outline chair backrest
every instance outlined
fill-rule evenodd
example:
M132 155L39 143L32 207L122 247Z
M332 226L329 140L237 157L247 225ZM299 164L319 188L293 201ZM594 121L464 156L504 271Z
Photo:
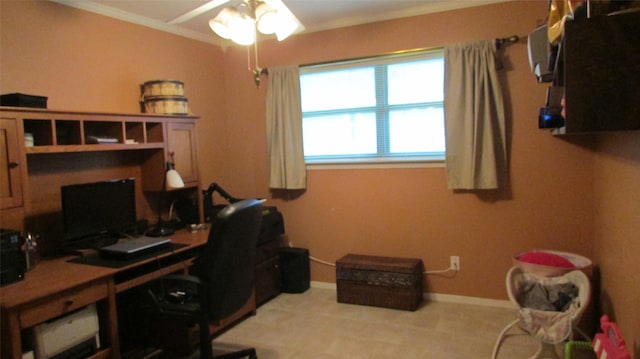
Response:
M207 283L208 291L208 302L207 311L210 319L215 320L224 318L235 312L243 306L251 296L254 289L254 263L256 247L262 216L262 210L261 201L254 199L246 199L229 205L222 209L213 220L207 243L198 261L199 271L198 275Z

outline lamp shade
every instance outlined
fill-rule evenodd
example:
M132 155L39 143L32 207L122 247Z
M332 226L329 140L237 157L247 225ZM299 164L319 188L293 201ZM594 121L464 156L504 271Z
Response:
M216 34L225 39L231 39L231 32L230 23L238 14L236 10L231 8L225 8L214 18L209 21L209 26Z
M182 178L178 172L174 169L170 169L166 171L165 180L166 178L166 189L180 188L184 188L185 186L184 182Z
M247 16L242 15L232 19L229 24L231 35L230 39L236 43L244 46L250 45L254 43L256 39L255 28L255 24L253 19Z
M295 32L298 28L298 22L294 18L288 17L282 17L278 22L275 32L278 41L282 41L288 37Z
M264 34L271 34L275 33L278 26L278 22L279 18L277 11L272 8L266 3L262 3L257 7L256 12L256 25L259 31Z
M282 41L291 35L300 32L304 30L304 27L296 17L283 2L282 0L262 0L263 2L256 10L256 19L258 28L262 33L261 26L261 18L259 15L265 16L265 25L270 32L268 33L275 33L278 41ZM266 5L265 9L269 9L272 11L258 11L261 5Z

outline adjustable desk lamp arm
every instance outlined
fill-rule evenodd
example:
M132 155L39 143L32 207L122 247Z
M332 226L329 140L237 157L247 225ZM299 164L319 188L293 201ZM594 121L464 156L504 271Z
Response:
M216 212L216 207L213 202L213 193L217 192L226 200L230 203L237 202L241 200L231 196L223 189L216 183L211 183L208 189L202 191L203 195L203 205L205 216L205 222L211 222L213 217L217 211Z
M213 193L217 191L220 195L230 203L232 203L240 201L242 199L239 199L235 198L230 195L216 183L211 183L207 190L203 190L203 194L205 198L212 198ZM213 203L212 200L211 203Z

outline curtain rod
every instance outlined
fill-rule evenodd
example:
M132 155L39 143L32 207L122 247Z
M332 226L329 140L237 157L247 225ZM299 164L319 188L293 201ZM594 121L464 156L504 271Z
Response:
M396 55L416 53L418 52L434 50L443 48L443 46L436 46L438 47L422 48L418 48L407 50L402 50L385 53L376 55L368 56L364 56L344 59L323 61L311 63L302 64L298 65L301 67L322 65L329 64L338 62L342 62L357 61L367 59L373 59L383 57Z
M439 49L443 48L443 46L436 46L438 47L423 48L419 48L408 50L404 50L386 53L381 54L372 56L366 56L337 60L333 60L310 63L302 64L298 66L302 67L307 66L312 66L323 65L338 62L356 61L361 60L388 56L392 55L407 54L424 51ZM505 38L496 38L495 40L496 48L500 49L499 48L503 45L507 45L519 42L520 37L517 35L513 35ZM260 70L260 74L268 74L268 68L263 68Z
M496 48L498 49L503 45L508 45L510 44L519 42L520 37L517 35L512 35L512 36L504 38L496 38L495 41Z

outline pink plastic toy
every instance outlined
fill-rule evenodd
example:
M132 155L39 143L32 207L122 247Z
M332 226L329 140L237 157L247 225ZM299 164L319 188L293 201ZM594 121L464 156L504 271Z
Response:
M602 333L596 334L592 344L594 351L598 359L631 359L630 354L626 348L625 343L616 324L610 321L607 315L602 316L600 321L601 325Z

